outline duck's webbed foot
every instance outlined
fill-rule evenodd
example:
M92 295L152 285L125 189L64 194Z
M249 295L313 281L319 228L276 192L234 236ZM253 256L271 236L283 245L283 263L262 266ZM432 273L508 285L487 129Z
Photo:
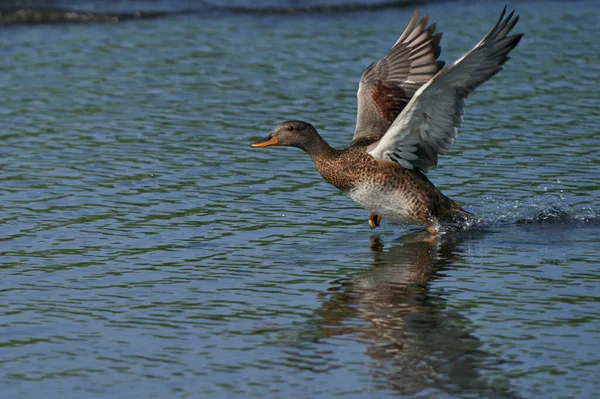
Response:
M380 225L381 217L372 212L371 212L368 223L369 223L370 228L373 229L376 227L377 227Z
M434 224L431 224L426 227L426 231L430 233L431 235L435 236L437 234L437 230Z

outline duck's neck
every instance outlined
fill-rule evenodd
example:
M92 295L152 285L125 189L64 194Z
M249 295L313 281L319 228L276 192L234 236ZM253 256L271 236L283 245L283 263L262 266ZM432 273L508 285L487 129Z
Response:
M316 159L323 157L327 157L332 155L337 151L329 145L319 134L315 132L313 137L308 141L299 146L299 148L306 152L316 163Z
M345 174L343 172L347 167L342 156L343 151L332 148L321 136L316 136L306 148L302 148L312 159L319 173L327 182L344 191L349 188Z

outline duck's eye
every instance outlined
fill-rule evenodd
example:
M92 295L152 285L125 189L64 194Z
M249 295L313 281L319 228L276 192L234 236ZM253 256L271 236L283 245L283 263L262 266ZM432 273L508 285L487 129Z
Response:
M288 126L287 127L288 132L289 131L293 131L294 129L294 127L290 125Z

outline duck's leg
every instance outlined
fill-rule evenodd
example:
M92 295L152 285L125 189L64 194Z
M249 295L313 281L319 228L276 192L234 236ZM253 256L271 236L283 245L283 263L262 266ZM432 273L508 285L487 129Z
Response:
M374 228L379 226L381 220L381 216L376 215L375 213L371 212L368 223L371 229L375 229Z

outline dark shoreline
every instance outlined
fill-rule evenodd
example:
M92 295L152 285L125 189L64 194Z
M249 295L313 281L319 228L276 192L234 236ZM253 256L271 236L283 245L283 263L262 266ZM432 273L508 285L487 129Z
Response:
M0 26L31 25L37 25L67 23L87 23L91 22L110 23L135 19L148 19L164 17L176 13L164 12L138 12L140 11L125 13L105 13L78 11L66 9L54 8L13 8L11 9L0 9Z
M444 0L405 0L403 1L390 1L374 4L351 3L343 5L292 6L288 7L236 7L220 6L208 3L203 3L201 8L166 11L141 11L119 12L92 12L61 8L37 7L0 7L0 26L57 24L64 23L114 23L124 21L142 19L152 19L172 16L214 13L233 14L266 15L326 14L353 12L361 12L376 11L388 9L411 8L426 4L437 3Z

